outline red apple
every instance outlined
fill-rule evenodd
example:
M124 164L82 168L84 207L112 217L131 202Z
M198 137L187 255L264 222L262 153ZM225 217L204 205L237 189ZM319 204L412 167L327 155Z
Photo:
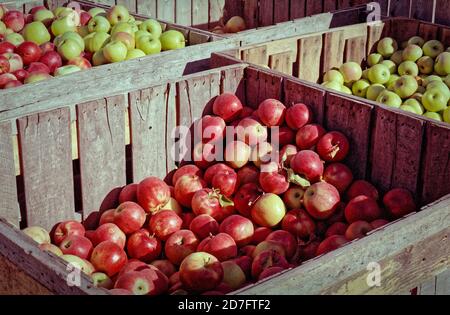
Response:
M10 75L16 71L23 68L23 62L22 58L19 54L13 53L4 53L1 55L5 57L8 59L10 66L10 72L8 75ZM6 74L1 75L3 76L7 75ZM3 83L3 85L7 83L8 82L4 83ZM2 83L0 83L1 86L2 84ZM16 80L16 78L13 79Z
M253 257L254 249L255 251L256 247L255 245L246 245L246 246L239 248L238 255L239 256L246 256Z
M5 84L3 88L6 89L12 88L20 86L24 85L23 84L23 83L17 80L13 81L9 81L9 82Z
M256 118L248 117L241 120L236 127L235 132L237 135L237 139L242 142L246 143L248 145L253 146L263 142L267 140L268 136L268 132L266 127L261 124Z
M149 263L153 261L158 258L161 253L162 249L161 243L158 239L153 236L151 236L148 230L142 229L130 235L127 241L127 252L129 257L133 258L138 259L144 262Z
M395 218L400 218L412 212L416 211L417 207L415 203L412 194L408 190L404 189L398 189L398 188L390 191L385 195L383 199L383 203L391 215Z
M80 25L83 26L87 25L91 18L92 18L91 14L89 14L89 13L85 11L81 11L80 14Z
M214 176L220 172L224 171L226 172L230 172L234 171L233 169L225 164L221 163L217 163L207 168L204 174L203 178L208 185L212 185L212 183ZM201 176L201 172L200 170L200 174L196 174L199 176Z
M172 286L180 282L179 273L179 271L176 271L174 274L169 277L169 285Z
M346 165L339 163L333 163L326 167L323 175L323 179L328 183L336 187L340 193L344 193L353 181L353 175L350 169Z
M305 210L296 209L288 212L284 218L282 222L282 229L290 233L299 238L304 239L309 239L315 233L316 229L316 225L314 221L308 214Z
M266 164L261 167L261 171L259 179L259 183L264 192L269 193L280 195L284 193L288 190L290 185L287 179L287 175L285 171L281 168L277 162L271 162Z
M254 183L249 183L244 185L238 190L233 199L236 210L242 215L246 217L251 217L251 209L253 205L257 200L264 192Z
M67 237L71 235L80 236L84 236L85 234L85 230L84 226L80 223L74 220L69 220L71 221L67 221L61 222L55 225L52 230L51 234L52 238L52 242L56 245L60 245L63 240Z
M204 252L198 252L190 255L184 259L180 267L180 279L183 285L189 290L196 292L201 292L215 289L222 281L223 277L223 269L219 260L212 255Z
M335 250L343 246L348 243L348 240L343 236L339 235L336 235L329 237L322 241L317 249L316 255L319 256Z
M163 273L169 278L171 276L176 272L176 268L169 260L165 259L163 260L155 260L152 262L151 263L152 266L154 266Z
M256 202L252 208L251 213L252 220L257 224L264 227L272 228L276 226L281 222L285 215L286 211L285 205L282 200L279 196L274 194L269 193L260 197Z
M25 19L23 13L19 11L15 10L11 10L6 12L3 17L3 21L7 28L8 28L12 30L17 33L21 31L24 27L25 23Z
M163 181L156 177L148 177L140 182L137 188L137 196L138 202L144 210L148 213L154 213L158 211L169 201L170 197L170 189L168 185Z
M245 143L241 141L233 141L228 143L225 149L225 159L232 168L237 169L244 167L249 161L251 154L251 148Z
M132 291L136 295L159 295L167 292L168 288L168 279L163 273L156 269L148 268L140 271L134 271L126 273L120 276L117 280L115 284L115 288L119 288L128 290Z
M243 270L247 278L248 278L251 276L251 272L252 258L248 256L242 256L231 260L233 261Z
M340 222L344 222L346 221L345 216L345 209L346 205L344 202L340 202L337 207L335 211L332 216L327 219L326 222L328 225L332 225L333 223Z
M199 241L192 231L186 230L181 230L171 235L165 244L165 254L168 260L175 265L180 265L185 258L196 251L199 244Z
M62 66L62 61L61 57L57 52L53 51L48 51L40 58L40 62L48 66L50 73L54 73L56 69Z
M114 222L114 218L115 212L116 209L110 209L105 211L101 214L99 222L99 226L100 226L107 223L112 223Z
M273 148L271 143L265 142L261 142L252 148L251 156L250 159L257 167L261 168L262 165L271 162L273 154Z
M207 188L199 190L195 193L192 199L192 209L194 214L198 216L203 214L207 214L219 222L223 221L227 216L231 215L234 211L234 206L233 202L226 197L220 194L217 191Z
M222 170L213 176L213 178L211 184L214 189L218 189L220 193L221 194L229 198L234 194L236 190L238 185L237 180L238 180L237 173L233 170Z
M340 196L338 190L333 186L324 182L320 182L313 185L306 190L304 198L304 204L306 209L310 215L314 218L319 220L323 220L329 218L334 212L338 206L340 202Z
M118 208L114 212L114 216L113 223L117 225L126 235L131 234L141 229L144 224L146 220L146 214L143 208L139 204L132 202L127 202L120 204Z
M264 280L264 279L272 277L274 275L281 273L286 268L278 267L271 267L262 271L258 278L258 281Z
M111 289L107 291L112 295L131 295L135 294L131 291L125 289L121 289L115 288L117 289Z
M239 115L239 119L243 119L249 117L253 115L254 109L250 107L246 106L244 106L240 116Z
M379 195L377 189L370 183L366 181L362 180L357 180L351 185L347 192L347 196L348 200L354 199L354 198L359 196L362 195L369 197L375 200L376 202L379 198Z
M121 204L125 202L129 201L137 203L138 202L137 197L137 190L138 184L128 184L130 185L126 185L121 191L119 195L119 203Z
M66 64L69 65L73 65L77 66L82 69L87 69L92 68L92 66L90 62L85 58L80 56L72 59Z
M224 93L218 96L215 100L213 104L213 113L218 116L222 118L227 123L232 121L239 117L243 109L243 106L239 99L233 94L229 93Z
M183 222L182 227L182 229L189 229L189 227L191 223L196 216L194 213L190 212L184 212L179 216L181 217Z
M250 220L242 216L238 215L232 215L224 220L220 225L220 229L218 230L222 233L225 233L231 236L234 240L239 248L240 247L244 246L250 243L252 239L254 233L254 229L253 224Z
M295 142L296 133L289 128L284 126L282 126L278 128L272 128L271 133L271 140L272 144L278 144L278 148L279 146L280 148L284 146Z
M116 274L123 268L127 261L127 255L121 247L115 243L110 241L104 241L96 246L93 251L91 257L90 261L94 266L97 271L106 273L110 278Z
M257 168L253 165L248 164L238 170L237 175L238 173L238 183L240 186L244 186L245 184L252 183L257 183L259 179L259 169Z
M270 235L273 231L272 229L265 227L258 227L254 229L254 233L252 239L251 244L256 245L257 245L262 242L266 239L268 235Z
M299 243L299 248L297 253L300 261L306 261L311 259L315 257L316 255L317 250L321 242L318 240L312 240L306 243L300 240Z
M292 210L295 209L299 209L302 207L305 190L300 187L296 186L290 188L285 192L283 196L283 200L286 205L288 209Z
M116 225L112 223L108 223L101 225L95 230L95 234L93 236L93 241L94 247L104 241L110 241L117 244L122 248L125 248L126 240L126 236L124 232Z
M284 257L286 257L286 251L284 245L278 242L270 240L265 240L257 245L254 249L252 253L252 257L254 258L261 253L265 251L275 251L277 252Z
M5 74L0 74L0 89L4 88L4 86L10 82L15 81L17 81L17 79L13 74L9 73L3 73Z
M344 160L347 156L350 146L348 141L345 135L340 132L334 131L326 134L321 138L317 144L317 151L322 159L328 162L338 162Z
M93 248L92 242L87 238L83 236L73 235L69 235L63 240L59 246L64 255L74 255L79 257L83 259L89 259Z
M264 125L268 127L281 126L284 122L286 112L286 108L280 101L273 99L267 99L260 104L258 108L258 116L261 121Z
M82 222L82 224L86 230L94 230L99 226L99 222L100 218L101 215L99 211L92 211Z
M367 235L367 233L371 231L373 229L370 223L363 221L357 221L350 224L345 233L345 237L350 241L357 239L362 238Z
M291 161L294 156L298 153L297 147L296 146L291 144L286 144L281 150L279 154L279 162L284 166L290 166Z
M206 252L210 254L215 256L219 261L225 261L233 258L237 256L237 246L233 238L229 235L225 233L220 233L214 236L210 236L201 241L198 246L197 251Z
M377 220L376 220L372 222L371 221L371 225L374 230L382 227L390 223L389 222L389 221L383 219L379 219Z
M267 236L266 241L272 241L277 243L281 245L284 249L286 254L286 258L289 259L293 257L297 249L297 241L295 237L290 233L284 230L273 231L270 235Z
M6 53L14 53L15 47L12 43L8 42L0 42L0 55Z
M313 151L308 150L304 150L297 153L292 159L290 165L293 171L297 174L304 177L307 180L312 183L318 182L321 178L323 174L324 170L324 165L320 158L318 154Z
M42 54L43 57L47 52L54 51L56 50L55 44L51 42L47 42L40 45L41 50Z
M299 129L296 135L296 143L297 147L301 150L305 150L312 149L319 141L326 132L324 128L317 124L308 124Z
M212 217L209 215L205 214L201 214L193 219L190 224L189 228L201 241L205 238L210 235L214 235L218 234L219 230L219 225L217 221Z
M186 207L191 208L192 198L193 200L194 195L197 191L202 190L207 184L199 177L195 175L184 175L176 182L175 187L175 198L182 206Z
M166 241L170 236L172 234L180 230L182 226L183 221L174 211L168 210L162 210L151 217L149 223L149 227L152 232L161 240Z
M117 275L117 278L120 277L124 274L134 271L140 271L151 268L155 268L143 262L136 259L129 259Z
M212 165L217 160L219 160L217 153L222 151L221 144L217 143L208 143L198 142L194 147L192 153L192 157L195 165L202 169L206 169Z
M280 255L277 251L269 250L259 253L254 259L252 263L252 269L251 273L253 278L257 279L264 270L273 267L279 267L285 269L289 268L289 264L284 256Z
M345 215L347 222L352 223L358 221L364 221L371 222L381 218L383 214L382 211L375 200L363 195L357 197L352 199L347 205L345 209Z
M48 9L44 6L37 6L35 7L34 7L29 10L29 14L32 15L33 15L37 12L41 10L45 10Z
M41 57L41 50L39 46L33 42L32 42L26 41L28 42L24 42L17 47L15 51L18 54L22 57L23 63L25 66L30 64L33 62L38 62Z
M177 181L183 176L186 175L190 175L197 176L201 178L203 176L203 172L195 165L188 164L188 165L183 166L176 170L172 178L172 183L175 187ZM205 175L204 179L210 184L211 183L206 180L206 172Z
M33 62L28 66L27 70L30 74L35 72L46 73L50 74L50 70L49 67L45 64L41 62Z
M214 143L223 140L225 134L226 122L220 117L207 115L203 117L196 123L195 128L196 136L198 140L204 143Z
M290 128L294 130L298 130L312 121L313 115L311 111L307 105L300 103L292 106L287 109L286 114L286 123L289 127Z
M1 56L0 54L0 74L8 73L10 69L10 66L9 61L5 56Z
M333 224L326 230L325 237L327 238L334 235L338 235L345 236L346 231L348 227L348 224L341 222L337 222Z

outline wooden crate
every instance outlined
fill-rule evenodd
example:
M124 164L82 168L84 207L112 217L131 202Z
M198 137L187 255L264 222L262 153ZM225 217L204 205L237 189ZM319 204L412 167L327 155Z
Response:
M0 122L0 181L1 216L15 226L40 225L47 228L61 220L85 217L92 211L104 207L115 207L118 187L151 175L163 177L178 165L171 157L171 149L174 142L171 132L176 125L189 126L202 115L206 104L222 92L234 92L249 106L256 108L263 99L272 97L282 99L288 106L300 101L310 105L318 122L333 130L340 130L349 137L353 149L347 161L357 177L372 180L383 191L400 186L414 191L423 210L373 233L367 237L276 277L240 291L239 294L366 293L402 293L450 267L450 248L448 244L450 221L450 193L445 176L427 178L431 174L448 174L448 165L439 165L439 157L450 153L450 128L385 108L373 106L339 94L325 91L294 78L243 64L236 64L230 59L216 54L210 61L214 69L174 80L164 81L118 95L106 93L96 100L75 104L75 110L63 102L38 112L22 112ZM99 294L105 291L91 288L88 279L83 278L82 288L66 287L64 283L68 273L63 262L49 254L41 252L16 229L2 220L0 224L0 265L1 278L0 292L26 293L87 294ZM369 288L364 281L368 274L366 269L369 262L379 262L382 274L382 287ZM15 140L13 125L17 125L19 150L16 156L12 150ZM75 120L75 139L70 136L70 120ZM74 161L71 153L75 146L79 157ZM19 175L14 174L14 164L19 164ZM132 135L128 146L127 135Z

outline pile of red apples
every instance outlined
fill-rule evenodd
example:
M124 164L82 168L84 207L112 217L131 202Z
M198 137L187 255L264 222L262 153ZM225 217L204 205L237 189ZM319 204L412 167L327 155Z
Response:
M325 130L323 126L315 124L312 112L306 104L294 104L288 108L278 100L268 99L262 102L256 110L244 106L234 94L225 93L217 97L213 104L213 115L206 115L196 123L197 142L193 148L193 162L184 162L164 180L154 177L124 187L117 198L117 208L90 214L82 224L75 221L57 223L50 234L35 226L23 230L41 244L41 248L52 252L68 262L76 264L93 279L95 285L109 289L112 294L226 294L267 278L334 250L416 210L415 200L409 191L398 187L381 196L376 187L367 181L355 179L349 166L344 164L352 149L348 138L341 132ZM214 147L225 147L222 163L209 158L216 153ZM226 139L226 126L242 127L230 139Z

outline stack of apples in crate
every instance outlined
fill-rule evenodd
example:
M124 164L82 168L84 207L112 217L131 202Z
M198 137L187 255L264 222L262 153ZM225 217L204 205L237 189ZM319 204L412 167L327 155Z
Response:
M219 20L219 25L218 25L211 29L211 33L212 32L216 34L231 34L240 32L246 30L247 28L244 18L240 16L232 16L224 25L223 20Z
M159 53L163 51L178 49L185 47L186 40L183 34L176 30L170 30L163 32L161 24L155 20L136 21L129 13L126 7L119 5L111 8L108 12L100 8L93 8L87 12L76 8L64 7L59 7L52 11L43 6L39 6L30 10L28 15L15 10L7 11L5 7L0 5L0 89L15 87L23 84L36 82L48 79L54 76L64 75L104 64L113 63Z
M150 177L122 188L114 209L93 212L81 223L73 221L57 223L50 233L38 227L27 227L24 232L38 242L43 250L50 251L78 267L93 278L94 284L109 289L112 294L225 294L299 265L312 258L334 250L416 210L414 199L410 192L398 187L381 196L376 187L367 181L354 179L351 169L344 163L352 149L346 136L340 132L325 130L323 126L313 123L313 114L306 104L296 104L288 108L278 100L270 99L263 101L257 110L244 106L234 94L224 93L213 101L213 114L204 116L194 124L193 134L186 137L187 142L194 140L191 155L184 156L181 166L164 180Z
M360 65L354 62L345 63L338 69L332 69L325 74L323 85L329 88L361 97L410 112L440 121L450 122L450 46L445 52L445 46L438 40L426 41L417 35L401 45L400 50L398 43L393 39L388 37L380 40L377 46L377 52L369 55L366 60L367 68L363 71Z

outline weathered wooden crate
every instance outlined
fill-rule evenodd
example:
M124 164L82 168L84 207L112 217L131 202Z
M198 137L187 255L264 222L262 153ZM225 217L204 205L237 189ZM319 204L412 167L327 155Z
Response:
M170 81L164 81L121 94L104 93L101 98L71 106L63 102L35 113L31 110L13 114L0 122L0 181L1 216L16 226L40 225L47 228L61 220L83 217L102 207L113 208L117 188L150 175L163 177L177 166L171 155L171 147L176 141L170 132L178 125L189 126L204 113L205 106L216 96L225 91L235 92L247 106L257 107L264 98L277 98L290 105L296 102L304 102L311 106L318 121L330 129L343 131L349 138L353 149L347 161L358 178L365 178L375 182L383 192L394 187L403 187L414 191L423 210L373 233L367 237L274 278L243 290L239 294L390 293L402 293L445 270L450 266L450 247L447 242L450 231L450 190L448 183L449 166L439 162L450 153L450 128L400 113L387 108L377 107L334 93L325 91L297 79L243 64L228 65L232 60L216 55L211 60L212 66L222 67ZM68 272L64 263L50 254L42 252L29 240L3 219L0 223L0 265L0 292L24 293L99 294L105 291L92 288L87 278L83 278L82 287L67 287L65 283ZM370 262L380 263L382 287L368 287L365 280L369 273L366 268ZM75 134L71 135L71 121L75 121ZM13 145L16 141L20 149L14 154ZM17 141L13 126L17 126Z

